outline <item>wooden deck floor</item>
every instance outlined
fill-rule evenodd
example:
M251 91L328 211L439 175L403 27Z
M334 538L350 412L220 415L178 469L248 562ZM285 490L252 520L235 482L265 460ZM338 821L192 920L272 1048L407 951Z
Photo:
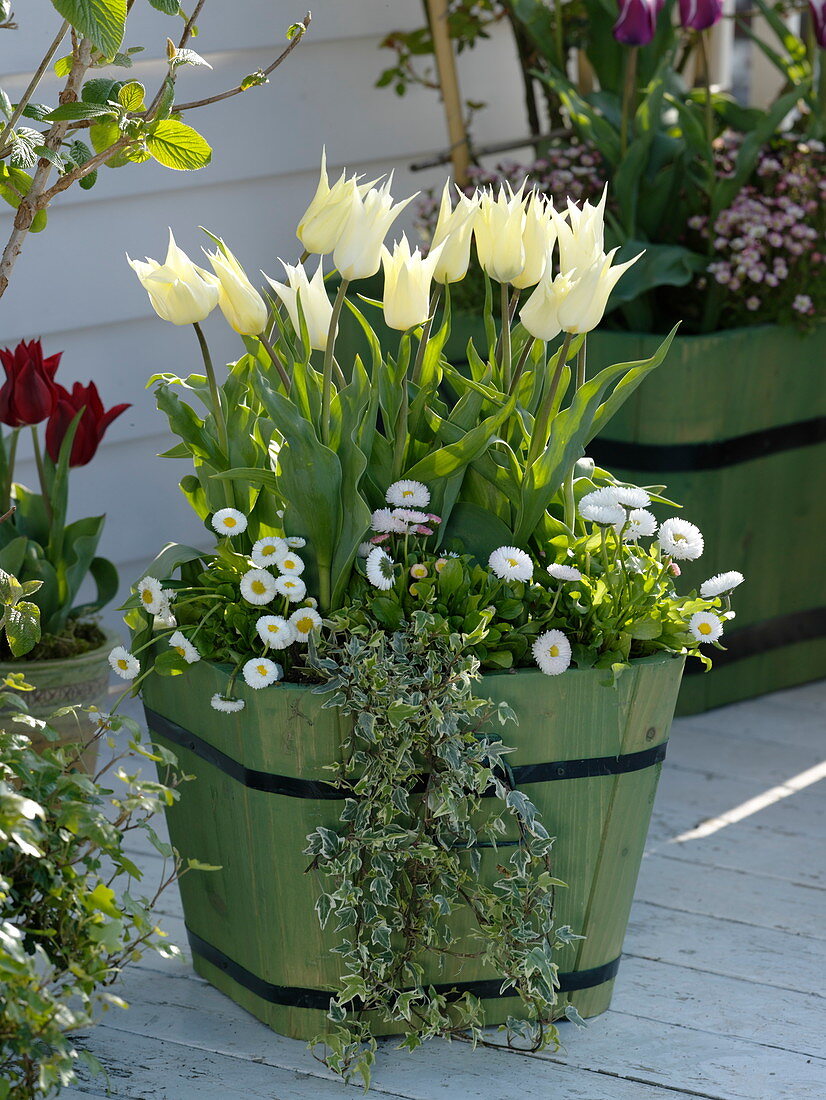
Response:
M464 1100L679 1100L822 1100L826 1095L826 895L823 876L826 827L825 784L812 781L825 755L826 685L825 681L675 722L611 1010L582 1030L562 1024L563 1051L536 1056L467 1049L463 1044L430 1043L412 1055L396 1050L392 1040L382 1044L372 1088L375 1097ZM108 1096L120 1100L208 1100L260 1097L272 1100L326 1100L352 1094L311 1057L303 1043L279 1037L192 973L184 962L146 958L128 972L118 992L132 1004L128 1011L113 1010L84 1041L107 1068L109 1079L95 1078L61 1094L67 1099ZM169 894L162 905L163 923L175 943L185 943L178 899ZM739 808L731 817L697 830L698 825Z

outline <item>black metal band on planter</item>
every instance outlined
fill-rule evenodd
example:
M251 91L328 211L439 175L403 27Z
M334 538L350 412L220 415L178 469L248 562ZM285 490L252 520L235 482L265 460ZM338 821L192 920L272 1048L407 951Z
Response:
M826 442L826 416L769 428L717 441L677 444L651 444L596 438L588 446L588 455L599 465L646 472L681 472L711 470L739 464L789 450L793 450Z
M772 618L724 634L722 641L727 648L723 651L715 651L713 657L715 668L727 666L747 658L763 654L768 651L803 642L826 638L826 607L817 607ZM693 662L685 668L684 676L695 675L705 672L700 663Z
M201 738L149 708L145 708L146 721L150 731L192 752L250 789L292 797L328 800L342 800L350 794L350 789L319 781L295 778L248 768ZM650 748L617 756L588 758L514 766L508 770L508 780L514 788L526 784L571 779L604 777L642 770L660 763L665 759L667 741Z
M283 986L270 983L245 968L187 927L187 934L191 950L206 962L222 971L240 985L267 1002L284 1006L327 1011L334 991L314 988ZM565 993L595 987L614 978L619 970L620 956L604 965L586 970L558 974L560 992ZM440 984L434 986L437 993L445 995L448 1000L455 1000L468 992L481 999L491 999L518 995L513 990L500 991L502 979L485 980Z

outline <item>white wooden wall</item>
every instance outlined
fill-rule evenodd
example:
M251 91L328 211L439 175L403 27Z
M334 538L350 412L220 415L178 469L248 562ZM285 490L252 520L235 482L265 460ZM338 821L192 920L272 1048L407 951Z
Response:
M215 150L212 165L196 173L171 172L151 163L102 172L93 191L71 190L54 206L46 232L30 237L0 307L0 347L40 335L46 351L65 350L58 377L68 387L75 380L96 380L106 406L129 400L134 406L113 424L94 463L73 473L71 512L76 516L106 511L108 519L101 550L117 563L127 584L166 541L209 541L176 487L188 464L154 457L172 442L144 384L152 373L168 369L183 374L200 368L193 332L160 322L123 256L164 258L168 225L173 227L179 244L195 258L204 239L196 227L203 224L224 237L250 271L281 275L277 256L293 261L299 252L293 229L315 188L322 144L334 169L344 165L375 174L395 168L397 197L440 182L446 169L410 175L408 164L446 146L443 114L434 93L415 90L402 99L372 86L392 55L376 47L388 30L421 24L421 6L414 0L317 0L308 38L263 88L190 114L187 121L203 131ZM305 14L304 0L209 0L195 45L215 69L184 69L179 78L180 95L188 99L219 91L272 60L283 47L285 27ZM491 104L478 118L474 134L480 143L506 140L523 114L517 67L509 37L504 33L460 59L462 94ZM19 31L0 33L0 83L15 101L58 24L49 0L21 0L16 6ZM180 33L180 24L137 0L127 44L147 47L129 74L154 88L163 70L165 35ZM205 324L217 362L236 358L242 350L217 312ZM3 243L10 227L10 208L2 203L0 225ZM34 484L33 463L23 462L18 480ZM39 93L36 100L54 102L54 84Z

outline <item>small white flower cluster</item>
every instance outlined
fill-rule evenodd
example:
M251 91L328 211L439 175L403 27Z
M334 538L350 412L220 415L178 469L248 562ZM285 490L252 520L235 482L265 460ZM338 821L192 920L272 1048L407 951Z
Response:
M258 540L251 549L251 559L256 567L246 572L240 580L241 593L247 602L256 605L267 605L278 595L282 595L291 603L298 603L306 598L306 583L300 578L305 568L305 563L294 551L306 545L305 540L299 537L282 538L277 536L270 536ZM274 576L265 566L274 566L280 575Z
M421 510L427 507L430 501L430 492L425 484L412 480L401 480L394 483L388 488L385 499L392 506L374 510L371 519L371 528L376 533L371 542L375 545L385 541L393 534L406 535L413 534L427 536L434 534L433 528L441 523L441 518L433 513Z
M176 626L175 620L171 609L171 605L175 597L175 591L163 589L159 580L150 576L145 576L139 583L137 587L137 593L143 610L159 619L164 626Z
M613 527L619 537L626 541L636 541L641 537L653 536L657 529L657 521L653 514L646 510L650 502L650 495L644 490L634 486L605 486L584 495L579 504L579 511L583 519L605 527Z
M552 629L538 636L532 647L533 655L539 668L547 675L559 675L571 665L571 645L564 633L558 630ZM532 580L534 565L532 559L525 551L513 546L503 546L494 550L489 556L488 567L500 580L517 581L527 583ZM558 579L569 581L581 579L580 571L570 566L552 564L547 567L548 574Z

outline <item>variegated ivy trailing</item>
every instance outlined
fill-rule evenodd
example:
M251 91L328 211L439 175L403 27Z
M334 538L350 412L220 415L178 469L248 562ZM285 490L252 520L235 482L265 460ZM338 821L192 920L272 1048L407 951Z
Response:
M309 837L310 867L321 874L323 889L317 907L321 925L332 923L341 937L342 983L329 1008L330 1027L315 1042L326 1046L326 1064L346 1077L360 1076L367 1087L376 1049L375 1035L404 1027L403 1046L411 1050L430 1037L443 1036L485 1043L483 1004L468 992L450 998L435 987L455 979L457 961L479 958L502 980L501 989L522 1002L521 1019L506 1024L508 1042L533 1050L559 1045L553 1018L558 1012L554 949L575 938L569 928L554 928L554 887L551 863L552 842L528 797L507 784L507 748L496 729L516 717L507 705L496 706L474 694L480 663L468 652L475 639L452 632L444 619L417 611L396 631L354 631L351 617L336 619L308 662L325 682L315 690L330 695L325 703L353 719L336 779L353 792L345 801L338 831L320 827Z

